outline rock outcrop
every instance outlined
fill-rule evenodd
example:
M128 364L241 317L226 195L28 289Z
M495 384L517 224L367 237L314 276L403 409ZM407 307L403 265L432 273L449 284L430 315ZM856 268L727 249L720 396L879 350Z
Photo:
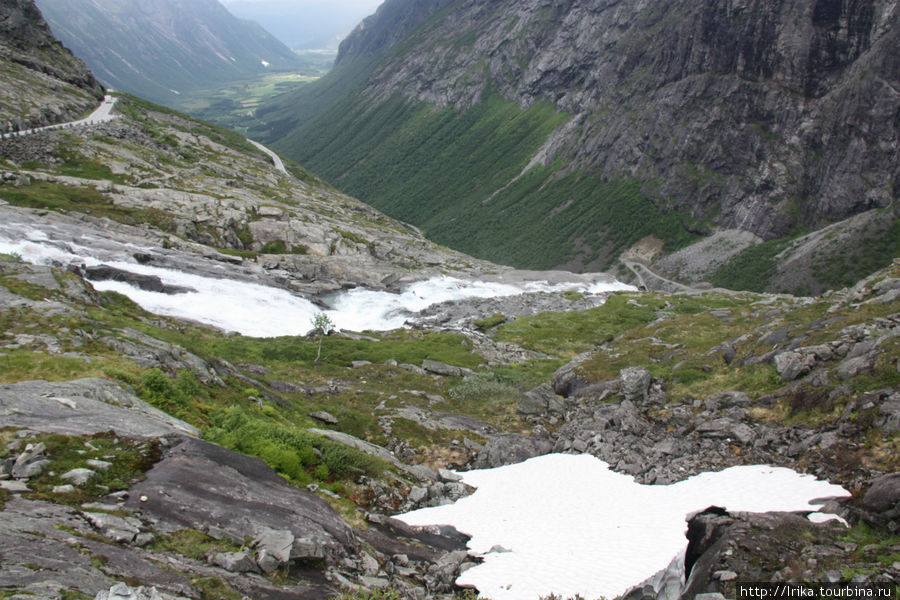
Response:
M0 134L76 119L83 111L95 108L103 96L103 90L88 68L55 38L32 0L3 0L0 5L0 61L5 67L4 81L0 87Z

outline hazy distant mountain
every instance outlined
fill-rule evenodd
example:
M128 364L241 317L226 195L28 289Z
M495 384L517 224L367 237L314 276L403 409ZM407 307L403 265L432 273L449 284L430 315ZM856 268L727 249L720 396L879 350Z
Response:
M292 49L337 48L339 42L351 32L355 26L367 16L373 13L382 0L344 0L340 2L321 0L223 0L223 4L236 16L255 21Z
M296 56L283 44L257 24L236 18L218 0L39 0L37 4L57 36L78 56L84 60L102 82L113 87L165 103L181 92L250 77L265 71L294 68L297 64Z

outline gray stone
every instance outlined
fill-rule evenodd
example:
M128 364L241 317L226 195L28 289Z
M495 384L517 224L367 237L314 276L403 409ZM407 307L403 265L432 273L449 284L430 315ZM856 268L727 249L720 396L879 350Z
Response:
M100 460L94 459L90 459L86 461L87 465L93 469L101 471L106 471L113 466L111 462Z
M32 381L0 385L0 419L7 426L68 435L88 435L112 430L120 437L155 438L175 433L199 436L199 432L196 428L157 409L144 402L114 382L100 379L81 379L67 382Z
M428 359L423 361L421 366L426 372L437 375L451 377L462 377L475 375L475 371L464 367L454 366L441 362Z
M653 377L647 369L636 367L628 367L620 371L621 386L621 390L626 400L641 403L646 399L650 386Z
M66 484L64 485L54 486L51 493L58 494L65 494L74 493L76 489L72 484Z
M536 416L551 413L559 414L563 412L565 405L564 398L556 394L549 383L545 383L523 394L520 400L517 408L517 412L522 415L532 415Z
M242 573L259 573L260 569L249 552L243 552L217 553L213 558L213 564L231 572Z
M428 489L424 487L415 486L410 489L408 496L409 501L415 504L417 504L427 499L428 497Z
M27 493L32 491L25 482L21 481L11 481L5 480L0 482L0 488L9 492L17 494L22 493Z
M367 552L363 552L360 557L361 568L366 575L373 576L377 574L380 569L380 565L377 559Z
M445 482L449 482L453 483L462 481L463 476L453 471L447 469L439 468L438 470L438 474L441 480Z
M839 364L837 370L838 377L842 380L848 379L867 371L871 370L873 366L873 359L865 355L852 358L846 359Z
M257 550L257 561L260 567L267 573L272 571L285 564L289 563L291 559L291 554L295 537L290 530L277 530L264 528L254 540L252 544Z
M96 472L86 468L76 468L64 473L61 477L61 479L68 481L77 486L85 485L91 479L96 476Z
M810 372L815 364L815 356L812 354L802 354L796 351L789 351L777 354L774 358L776 369L780 376L782 381L787 382L793 381Z
M141 526L141 522L137 519L133 517L122 517L105 513L84 512L84 516L91 524L95 528L106 538L118 543L125 543L132 542L140 532Z
M877 513L888 513L892 511L896 512L900 507L900 473L893 473L877 478L872 484L866 493L863 498L863 506L868 510Z
M310 417L326 424L332 425L336 425L340 422L336 417L329 413L325 411L317 411L309 414Z
M360 578L360 582L363 587L369 590L385 590L389 588L391 584L389 579L365 575Z

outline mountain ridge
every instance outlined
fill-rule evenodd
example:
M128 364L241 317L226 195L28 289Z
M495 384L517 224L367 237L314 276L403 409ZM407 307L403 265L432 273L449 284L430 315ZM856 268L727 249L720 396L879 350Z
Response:
M900 65L895 55L900 14L892 2L800 2L771 9L765 2L679 3L488 3L473 0L431 9L401 41L370 33L391 30L386 8L345 41L338 64L375 63L355 75L328 78L292 96L305 107L292 115L290 97L276 99L258 113L284 129L294 120L295 133L267 133L270 141L334 183L391 214L413 221L442 243L517 266L611 265L617 254L649 233L668 241L666 253L686 244L644 227L622 242L609 238L623 224L593 213L620 203L621 195L602 190L616 180L636 188L633 212L646 222L674 218L684 232L707 235L721 229L741 229L766 240L785 238L891 204L896 197ZM495 181L496 169L477 165L458 170L459 181L482 183L486 191L428 195L417 191L440 170L427 171L419 178L403 171L399 161L422 163L451 145L464 158L472 149L440 138L441 123L427 116L450 111L460 125L490 102L493 94L506 100L509 119L547 103L567 119L527 148L528 158L505 159L503 133L486 138L497 149L490 159L511 168ZM551 230L518 236L525 223L474 240L468 232L504 213L479 206L498 196L522 207ZM551 246L567 248L546 263L551 254L527 255L516 249L537 234ZM305 109L316 89L344 86L343 95L327 97L330 112ZM365 149L353 162L341 159L336 150L352 144ZM418 151L401 141L420 132ZM353 139L341 132L347 129L370 131ZM374 55L367 36L383 42ZM398 9L411 4L397 0L384 5Z
M237 19L216 0L152 0L148 2L101 0L39 0L38 5L57 36L90 66L101 80L113 87L163 103L169 102L181 92L224 82L250 78L264 72L295 68L299 64L293 53L256 23Z

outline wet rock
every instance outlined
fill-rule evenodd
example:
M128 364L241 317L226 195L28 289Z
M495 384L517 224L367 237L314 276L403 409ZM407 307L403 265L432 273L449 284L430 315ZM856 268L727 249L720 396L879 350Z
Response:
M158 276L140 274L122 270L106 265L83 267L83 275L86 279L94 281L113 281L122 282L146 291L173 295L197 291L187 287L164 284Z

